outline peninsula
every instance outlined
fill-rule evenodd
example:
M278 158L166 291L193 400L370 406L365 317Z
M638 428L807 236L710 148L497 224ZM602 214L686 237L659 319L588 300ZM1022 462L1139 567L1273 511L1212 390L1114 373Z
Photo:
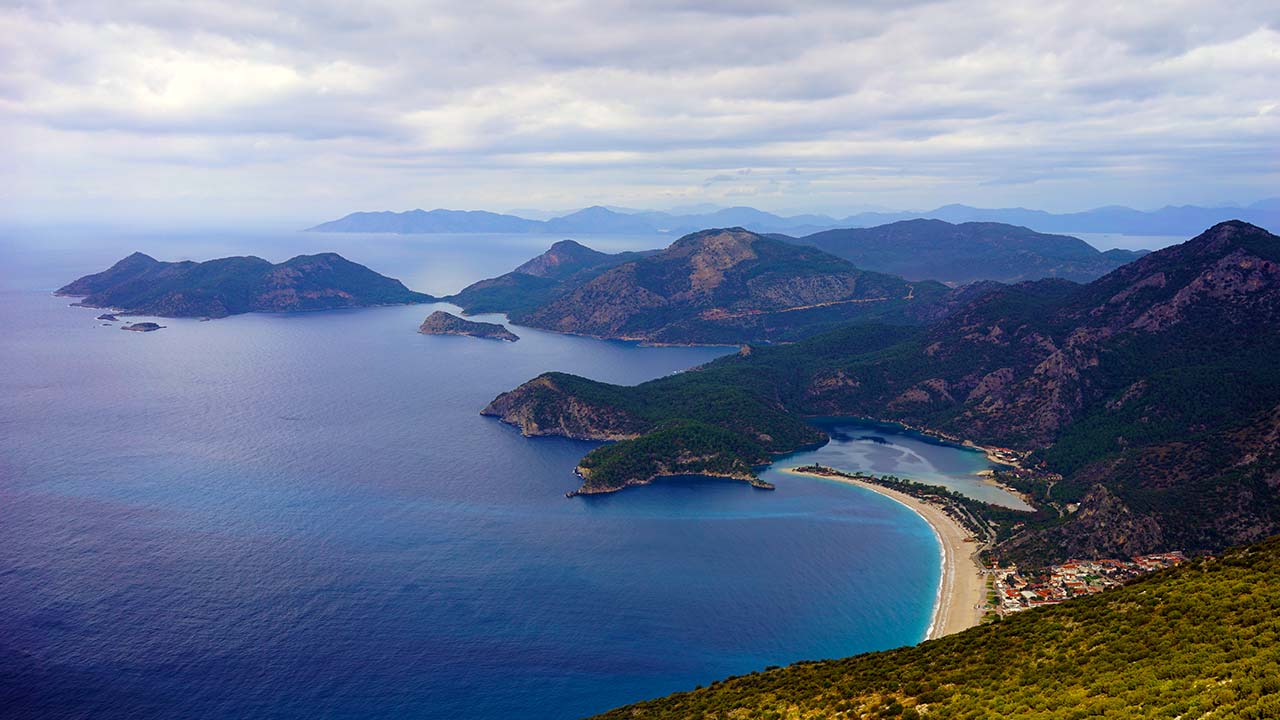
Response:
M386 277L334 253L300 255L277 265L257 257L231 257L201 262L162 262L142 253L134 253L102 272L85 276L57 290L55 295L81 297L78 306L111 309L117 314L147 315L165 317L199 317L218 318L248 312L290 312L432 302L432 296L408 290L400 281Z
M436 311L426 318L417 331L423 334L446 335L459 335L513 342L519 341L519 337L510 331L502 324L470 321L444 311Z
M1280 372L1273 361L1280 353L1280 239L1261 228L1235 221L1218 224L1190 241L1148 255L1085 285L1056 279L987 288L962 301L942 318L922 327L857 322L786 345L752 346L692 370L627 388L562 373L546 373L496 398L484 411L519 427L523 433L618 441L587 454L583 467L606 461L614 484L641 481L656 467L687 457L688 467L756 466L827 438L803 418L846 416L892 421L1001 449L1000 457L1026 458L998 478L1030 498L1041 510L1033 520L1011 522L995 546L1002 559L1037 567L1075 557L1129 557L1176 548L1191 553L1211 552L1279 532L1280 489L1273 482L1280 464ZM704 436L716 431L731 439L714 445L715 453L685 453L669 429L687 421ZM1231 513L1204 512L1204 507L1231 507Z

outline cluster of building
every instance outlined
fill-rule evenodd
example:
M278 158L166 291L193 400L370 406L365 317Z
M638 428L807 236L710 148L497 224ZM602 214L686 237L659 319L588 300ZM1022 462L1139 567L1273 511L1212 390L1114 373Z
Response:
M996 596L996 612L1003 615L1037 607L1054 604L1076 597L1097 593L1147 573L1172 566L1185 561L1184 555L1177 551L1133 557L1129 560L1104 559L1090 560L1074 560L1030 573L1021 573L1015 565L993 567L989 571L993 576L993 584Z

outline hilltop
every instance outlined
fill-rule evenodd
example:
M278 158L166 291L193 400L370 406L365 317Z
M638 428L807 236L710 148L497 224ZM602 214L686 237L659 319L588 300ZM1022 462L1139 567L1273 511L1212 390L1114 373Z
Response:
M102 272L85 276L55 291L58 295L83 297L78 306L114 309L121 313L174 317L219 317L250 312L285 312L431 302L433 297L408 290L403 284L333 253L301 255L276 265L257 257L231 257L201 262L162 262L142 253L134 253Z
M578 286L612 267L638 259L649 253L629 252L610 254L597 251L572 240L562 240L552 245L547 251L500 276L476 282L445 300L463 308L465 312L473 314L495 312L504 312L514 321L519 321L529 312L569 292Z
M851 718L994 717L1058 718L1101 717L1210 717L1263 718L1280 716L1280 616L1273 610L1280 605L1280 540L1234 550L1217 559L1205 559L1147 576L1118 589L1029 612L916 646L844 659L802 663L715 682L711 686L614 710L598 717L633 720L847 717Z

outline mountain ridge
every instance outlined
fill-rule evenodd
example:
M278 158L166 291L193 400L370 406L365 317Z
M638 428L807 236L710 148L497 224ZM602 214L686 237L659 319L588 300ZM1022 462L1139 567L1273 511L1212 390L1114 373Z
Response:
M1168 206L1147 212L1117 205L1070 213L1054 213L1023 208L981 208L957 204L945 205L926 211L880 211L856 213L841 218L816 214L785 216L744 206L689 213L615 209L598 205L544 220L532 220L517 215L482 211L432 210L358 212L308 228L307 231L356 232L436 233L440 232L654 234L684 235L704 228L740 226L758 233L783 233L794 236L835 229L862 228L915 219L935 219L953 223L994 222L1026 227L1042 233L1108 233L1134 235L1190 235L1219 222L1237 218L1268 228L1280 228L1280 198L1271 198L1240 207Z
M934 219L914 219L868 228L829 230L797 238L793 242L814 246L848 260L860 268L898 275L910 280L933 279L952 284L962 284L982 280L993 280L1008 283L1052 277L1086 283L1146 253L1118 250L1102 252L1076 237L1038 233L1025 227L989 222L971 222L956 224Z

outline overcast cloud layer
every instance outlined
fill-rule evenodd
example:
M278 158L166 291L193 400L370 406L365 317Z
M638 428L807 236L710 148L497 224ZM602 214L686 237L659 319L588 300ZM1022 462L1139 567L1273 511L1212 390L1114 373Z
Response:
M770 210L846 213L869 205L919 209L950 202L1070 210L1109 204L1248 202L1280 192L1280 2L963 2L573 1L427 3L312 0L137 0L130 2L37 2L4 4L0 16L0 132L5 148L1 213L9 219L164 217L169 219L294 218L318 221L358 209L576 207L598 203L661 208L690 203L747 204Z

